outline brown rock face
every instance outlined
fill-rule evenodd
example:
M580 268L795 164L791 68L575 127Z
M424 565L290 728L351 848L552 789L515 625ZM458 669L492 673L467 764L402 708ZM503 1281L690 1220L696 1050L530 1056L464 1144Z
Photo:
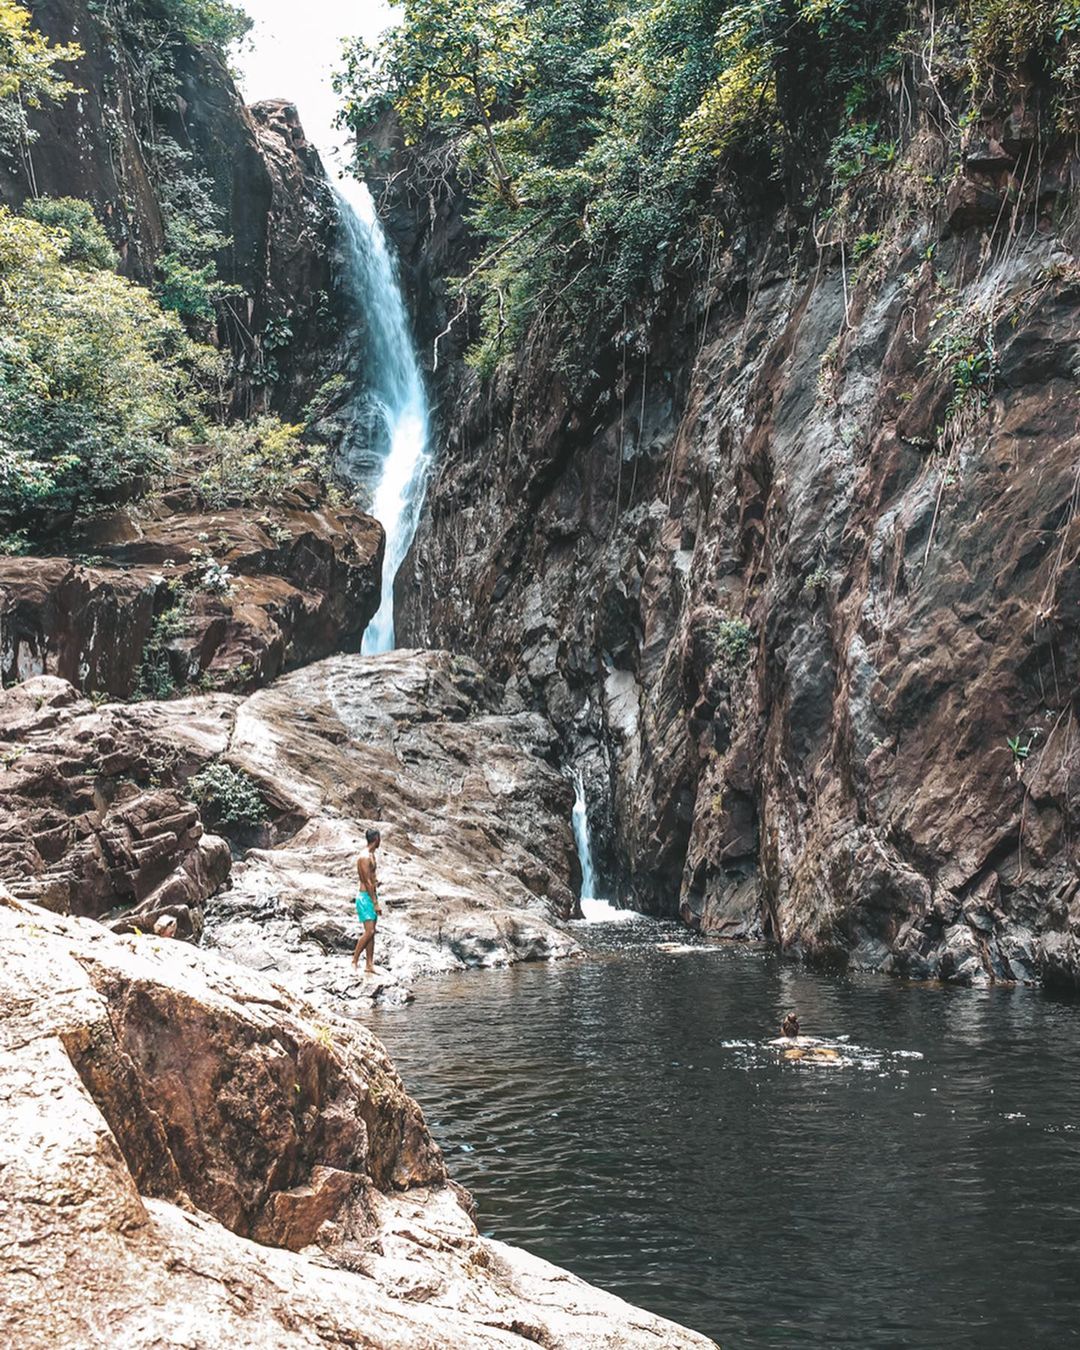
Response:
M376 960L400 981L426 971L442 971L572 955L578 946L559 922L575 904L569 883L575 858L570 822L573 792L553 766L554 731L542 716L504 705L502 692L472 662L440 652L396 652L378 657L337 656L286 676L236 707L226 760L254 777L273 813L266 842L233 868L231 890L215 899L208 917L207 941L245 963L276 970L305 996L349 1000L357 996L346 958L356 943L355 862L369 824L384 834L379 861L384 918L379 923ZM166 748L187 731L166 704L144 708L147 736Z
M63 558L0 557L0 682L9 683L33 674L56 674L89 692L124 698L166 693L188 686L246 689L261 685L281 672L341 649L358 649L366 625L378 607L384 536L378 522L353 510L324 505L315 490L295 494L292 506L257 511L233 508L207 512L187 489L166 496L166 506L123 510L89 524L77 544L94 560L86 566ZM227 585L208 585L208 564L229 569Z
M67 1345L93 1350L187 1345L205 1350L232 1343L282 1350L311 1347L492 1350L538 1343L568 1350L660 1345L689 1350L712 1343L591 1288L555 1267L480 1237L446 1178L439 1151L378 1042L362 1026L317 1014L262 978L175 942L116 937L86 920L63 919L0 894L0 1020L2 1024L0 1118L0 1248L5 1254L0 1341L26 1350Z
M171 773L158 748L144 738L119 709L96 709L63 680L40 675L0 694L0 874L19 896L61 913L101 917L122 906L125 924L149 929L163 913L175 916L181 938L201 933L203 903L227 878L231 863L229 845L222 839L205 833L197 808L173 787L162 785Z
M207 940L249 965L278 970L296 991L351 1007L357 996L379 991L358 986L347 961L359 933L353 906L356 861L367 825L377 824L385 836L381 860L385 916L379 927L378 961L398 983L418 973L566 956L579 950L559 921L572 911L571 788L554 766L555 736L548 721L511 703L470 661L435 652L398 652L379 657L340 656L305 667L251 698L212 693L168 701L96 707L61 679L38 675L0 694L0 877L20 896L63 913L104 917L118 930L150 930L165 913L177 918L181 938L202 933L205 903L215 894ZM224 840L208 835L186 785L194 773L218 759L251 777L268 810L264 825L232 828L236 844L261 844L230 869L230 850Z
M855 274L836 241L803 267L784 250L783 220L748 225L697 286L670 296L670 314L624 364L611 349L594 354L594 374L573 389L544 362L542 334L531 339L530 359L481 390L459 367L449 377L443 467L399 588L403 639L467 650L549 715L587 777L601 871L629 902L728 937L765 936L794 951L912 975L966 980L1080 979L1076 690L1078 681L1076 336L1080 307L1076 237L1047 206L1075 196L1076 161L1046 133L1046 158L1025 192L1012 166L1034 144L989 125L957 157L955 185L934 203L903 197L904 165L879 203L880 244ZM913 164L936 133L922 127L908 148ZM406 240L427 238L419 210ZM1012 218L994 228L1006 199Z

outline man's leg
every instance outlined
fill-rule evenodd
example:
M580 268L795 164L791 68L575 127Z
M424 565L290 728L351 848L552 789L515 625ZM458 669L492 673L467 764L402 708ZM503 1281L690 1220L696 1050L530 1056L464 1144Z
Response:
M366 969L367 973L374 974L374 946L376 927L376 921L365 921L365 930L367 934L366 945Z
M357 966L361 954L373 944L375 924L366 920L363 925L364 931L355 948L352 960L353 968ZM370 968L372 959L369 951L368 960L368 967Z

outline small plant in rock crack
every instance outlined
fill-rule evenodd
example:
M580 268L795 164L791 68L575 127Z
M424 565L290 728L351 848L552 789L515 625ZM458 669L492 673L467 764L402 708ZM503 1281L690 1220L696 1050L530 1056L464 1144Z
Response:
M1030 754L1039 735L1039 731L1037 728L1029 732L1027 742L1022 741L1021 734L1006 737L1006 743L1012 754L1014 767L1017 777L1021 777L1024 765Z
M234 578L227 563L218 560L197 549L192 552L192 561L197 571L197 588L207 593L220 596L231 596Z
M985 408L993 391L998 365L993 333L994 316L953 307L944 307L935 315L931 327L937 333L927 348L927 356L939 371L947 372L951 380L953 393L946 410L944 433L952 432L951 440L964 431L968 420Z
M828 571L823 565L819 565L803 581L802 590L811 600L816 601L825 588L828 582Z
M176 691L176 682L170 657L170 642L184 632L188 613L188 601L186 596L174 592L167 608L154 618L143 648L142 659L136 679L135 700L159 700L167 698Z
M292 541L292 533L285 525L266 514L264 514L257 518L257 523L270 538L275 545L279 547Z
M741 619L724 619L716 623L712 630L713 655L717 664L730 673L744 667L749 656L753 633L750 625Z
M221 760L216 760L188 780L187 789L192 798L200 807L210 824L223 826L254 827L267 818L267 808L256 782L248 773Z

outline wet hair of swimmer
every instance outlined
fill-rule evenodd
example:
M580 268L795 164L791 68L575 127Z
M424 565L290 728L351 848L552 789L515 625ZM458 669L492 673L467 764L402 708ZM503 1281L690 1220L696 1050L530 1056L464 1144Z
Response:
M381 842L381 836L379 831L375 829L368 829L366 832L366 841L369 846Z

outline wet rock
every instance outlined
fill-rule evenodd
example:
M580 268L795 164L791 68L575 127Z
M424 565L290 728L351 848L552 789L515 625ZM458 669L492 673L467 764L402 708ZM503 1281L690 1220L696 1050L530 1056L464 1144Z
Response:
M409 560L399 630L411 639L468 651L555 722L568 756L603 763L589 778L598 868L635 907L676 916L715 935L768 938L803 956L960 981L1076 979L1080 918L1071 838L1080 824L1075 697L1080 672L1075 390L1079 296L1075 240L1043 199L1044 180L1059 197L1075 182L1076 152L1038 118L1039 99L1018 93L1012 115L978 124L946 145L927 116L910 145L949 169L939 193L901 226L882 198L882 246L856 276L827 250L805 271L777 245L777 217L737 232L729 252L650 329L636 368L613 343L591 354L591 373L571 392L541 343L501 379L483 387L458 367L443 371L448 445ZM413 210L400 151L390 214L411 257L460 237ZM968 366L935 359L946 329L979 379L967 394L958 385ZM439 286L421 292L420 310L440 304ZM636 447L629 481L616 447Z

